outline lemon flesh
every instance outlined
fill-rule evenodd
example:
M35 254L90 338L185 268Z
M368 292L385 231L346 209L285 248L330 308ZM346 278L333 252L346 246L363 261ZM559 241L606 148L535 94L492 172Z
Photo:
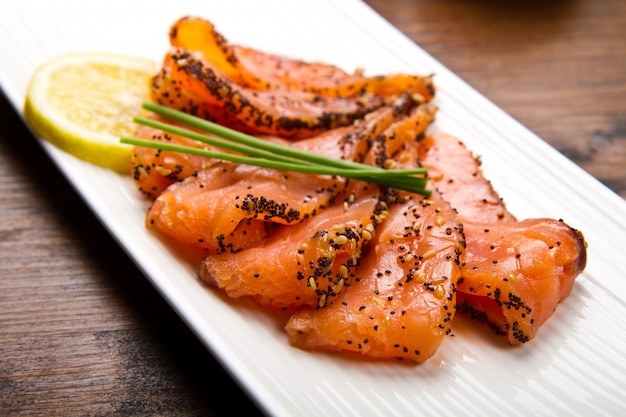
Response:
M151 60L118 54L98 52L84 52L60 55L48 61L36 69L28 86L24 108L24 117L33 133L64 151L90 163L121 173L129 173L133 146L119 143L120 136L132 136L136 127L132 119L141 112L141 105L149 96L151 78L155 73L155 65Z

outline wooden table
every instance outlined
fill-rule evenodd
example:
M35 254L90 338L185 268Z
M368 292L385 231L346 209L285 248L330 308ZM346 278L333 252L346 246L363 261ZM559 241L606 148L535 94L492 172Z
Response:
M0 100L0 361L0 414L19 415L255 415L261 414L130 261L42 151L4 98ZM439 60L622 197L626 195L626 6L622 0L604 0L505 2L482 0L367 0L370 5Z

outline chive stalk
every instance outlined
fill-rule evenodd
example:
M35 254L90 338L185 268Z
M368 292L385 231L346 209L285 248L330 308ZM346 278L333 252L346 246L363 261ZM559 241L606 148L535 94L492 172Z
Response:
M182 127L139 116L134 119L136 123L205 143L217 148L231 151L236 153L220 152L174 144L131 137L122 137L119 142L133 145L196 155L214 159L287 171L321 175L339 176L376 184L383 187L400 189L429 197L430 191L425 188L427 180L424 175L428 172L425 168L399 169L386 169L350 161L332 158L260 139L174 109L151 102L144 102L144 108L179 124L184 125L219 136L221 139L210 136Z

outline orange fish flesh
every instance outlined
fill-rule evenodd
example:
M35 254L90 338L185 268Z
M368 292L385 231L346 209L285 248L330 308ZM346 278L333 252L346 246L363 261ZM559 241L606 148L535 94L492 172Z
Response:
M460 274L463 249L463 235L455 212L448 203L435 195L433 200L413 198L390 205L388 218L377 228L375 238L368 246L368 251L354 270L351 284L328 305L320 309L303 308L293 313L285 328L293 346L309 350L348 352L364 357L382 359L397 358L423 362L435 353L449 331L456 304L455 287Z
M152 204L146 220L148 226L181 245L203 250L209 253L239 251L265 236L267 227L257 223L297 224L327 207L344 191L347 184L345 178L281 172L277 170L220 162L200 171L196 174L170 186L161 193ZM386 106L371 114L361 122L348 127L333 129L313 138L294 142L291 146L339 159L358 160L365 154L372 140L383 132L407 106L407 100L397 100L394 106ZM248 231L249 226L253 229L252 233Z
M582 234L562 221L544 218L518 221L508 210L480 169L480 161L455 137L445 134L434 134L419 143L420 161L428 168L432 183L460 214L467 245L461 276L457 288L457 297L461 311L491 327L496 333L505 335L511 344L524 343L534 339L539 328L553 313L560 302L564 300L571 291L576 277L584 270L586 263L586 244Z
M231 44L219 33L211 22L198 17L186 16L176 21L170 28L170 45L190 51L198 51L219 70L235 82L245 87L261 91L274 90L289 90L304 91L327 97L357 97L366 92L385 97L391 97L408 93L421 102L431 101L435 94L435 87L431 75L394 74L371 76L364 76L360 69L350 74L334 65L318 62L310 62L264 52L257 49Z
M175 49L167 53L161 70L153 79L151 91L153 100L159 103L246 133L257 135L271 135L295 139L311 137L333 128L347 125L385 104L383 98L370 93L364 93L354 97L325 97L299 90L278 90L258 91L237 84L224 75L200 54L181 49Z

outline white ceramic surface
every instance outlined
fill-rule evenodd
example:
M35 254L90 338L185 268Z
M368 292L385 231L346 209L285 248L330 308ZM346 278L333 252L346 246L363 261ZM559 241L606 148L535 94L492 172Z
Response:
M23 0L0 2L0 86L15 107L21 109L28 80L36 65L61 52L80 50L111 50L160 60L168 46L167 31L175 19L191 13L211 20L230 41L300 58L327 61L349 70L362 66L369 73L407 72L436 74L440 111L433 129L455 134L482 158L485 172L517 217L558 217L584 232L589 244L587 271L577 280L572 294L541 329L537 339L520 348L509 348L465 320L455 318L452 334L433 358L419 366L396 363L365 362L332 355L307 353L290 347L282 328L283 319L260 313L254 307L230 301L197 283L192 266L179 259L142 226L147 204L138 194L129 178L83 163L42 142L49 155L110 232L189 327L269 416L422 416L445 415L574 416L619 415L626 407L626 268L622 258L626 242L626 203L463 82L358 0L331 1L259 0L153 2L110 0L106 2Z

